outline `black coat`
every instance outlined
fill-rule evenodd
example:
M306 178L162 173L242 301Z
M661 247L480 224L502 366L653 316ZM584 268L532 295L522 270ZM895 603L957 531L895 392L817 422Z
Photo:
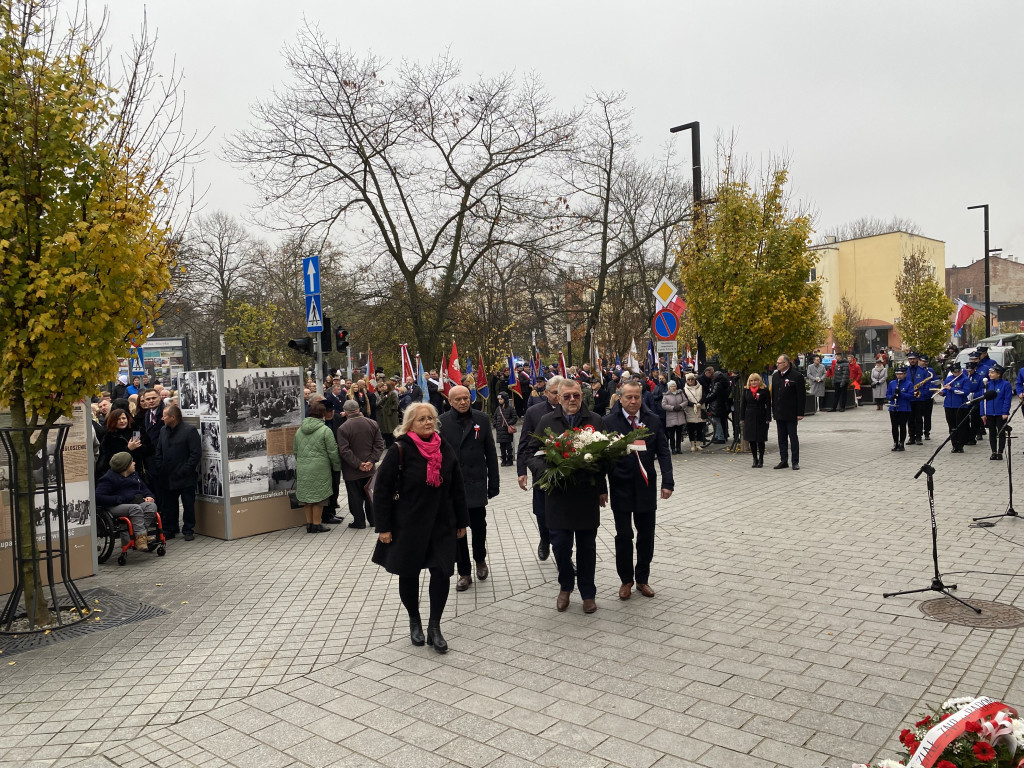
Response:
M773 418L778 421L795 421L804 415L806 396L806 389L804 383L804 378L792 364L784 375L777 370L771 375L770 386Z
M151 445L155 446L161 430L163 426L163 419L164 403L160 401L154 410L155 412L155 421L150 425L150 411L144 409L139 411L135 418L134 429L147 432L148 437Z
M194 487L197 483L199 476L201 453L201 439L198 430L189 424L181 422L173 429L165 425L160 434L153 463L155 471L162 483L172 490Z
M594 391L594 396L595 402L593 410L596 414L603 417L610 407L610 400L611 394L606 387L601 387Z
M599 496L608 492L606 479L604 473L592 473L583 477L579 482L564 489L553 489L545 494L545 511L548 528L554 530L586 530L597 529L600 524L600 513ZM559 407L539 420L535 433L542 435L549 427L554 434L562 434L568 427L563 410ZM544 457L534 455L543 445L536 437L523 438L527 443L527 463L537 479L547 467ZM596 430L603 431L603 419L581 405L577 427L591 426Z
M133 435L134 428L130 426L121 430L113 429L107 430L101 439L99 453L95 470L95 475L98 479L108 470L110 459L118 452L129 452L136 464L137 471L145 472L147 468L146 462L153 453L153 446L145 430L139 430L142 445L133 451L129 451L128 444Z
M613 511L622 510L642 514L655 513L660 489L674 490L674 484L670 449L665 428L661 420L647 408L642 406L638 416L640 421L651 433L645 440L647 450L636 453L631 452L617 461L608 474L611 506ZM605 431L626 434L632 429L620 405L616 405L604 419ZM648 477L647 483L643 478L637 459L638 454ZM659 485L655 463L656 458L663 476Z
M414 575L427 568L437 567L449 576L453 573L456 556L457 529L468 527L469 519L462 475L454 447L442 441L441 485L435 488L426 484L427 463L409 436L402 434L388 450L378 470L373 497L373 504L376 532L392 532L392 543L376 547L382 556L373 559L391 574ZM402 469L399 477L399 450L402 454ZM393 497L397 489L399 496L397 502Z
M553 412L557 406L552 406L546 401L533 406L527 410L523 418L517 452L517 475L522 477L527 475L529 454L528 449L531 435L537 432L537 425L543 417ZM537 450L536 446L533 450Z
M518 415L514 409L510 404L506 403L505 407L496 406L492 417L492 421L496 435L496 443L501 444L512 443L515 435L507 430L509 426L514 426L518 420Z
M488 500L499 494L499 466L496 446L488 417L484 414L471 408L468 413L469 420L459 419L460 415L454 408L440 417L440 431L442 438L455 448L462 474L467 508L484 508Z
M771 419L771 396L769 391L763 386L758 389L756 398L750 389L744 388L741 395L740 414L740 419L742 423L742 436L745 441L763 443L768 441L768 425Z

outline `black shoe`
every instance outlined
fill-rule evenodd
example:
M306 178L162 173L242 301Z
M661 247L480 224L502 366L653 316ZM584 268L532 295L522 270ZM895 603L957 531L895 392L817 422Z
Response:
M999 461L1002 461L1004 457L1002 453L996 453L995 455L995 459Z
M321 524L311 524L308 528L308 533L318 533L329 532L333 529L328 528Z
M414 646L423 646L425 642L424 634L422 628L421 622L418 618L417 620L410 619L410 637L411 641Z
M757 468L759 465L758 460L755 455L752 464L752 468Z
M923 441L919 439L918 439L915 444L918 446L923 446Z
M795 470L800 470L800 467L798 463L796 462L795 461L792 465L792 469Z
M354 522L348 525L348 528L357 529L364 529L366 528L366 524L358 524Z
M930 441L930 433L925 433L924 438L924 440L929 441Z
M543 541L539 543L537 550L538 559L542 561L546 561L549 557L550 553L550 544Z
M171 531L173 532L166 532L165 531L164 536L166 540L170 540L176 538L176 532Z
M899 451L905 451L905 447L904 443L900 443L899 446Z
M342 523L344 520L336 515L331 516L323 519L323 523L332 524L336 525Z
M193 541L194 539L194 534L191 532L187 532L183 533L182 537L184 541Z
M990 460L997 460L997 455L996 453L992 453L990 456Z
M977 445L977 441L974 439L970 439L965 442L965 445L970 445L972 446Z
M893 452L899 451L900 447L898 443L895 443L892 449L890 450Z
M436 652L443 654L448 651L448 645L439 628L439 622L428 622L428 628L426 638L426 643L434 648Z
M774 466L773 469L777 469L776 470L788 468L789 466L788 462L783 461Z

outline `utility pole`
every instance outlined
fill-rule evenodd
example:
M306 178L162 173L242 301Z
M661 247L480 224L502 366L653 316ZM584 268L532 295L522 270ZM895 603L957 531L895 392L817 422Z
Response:
M675 133L685 130L691 130L692 172L694 208L693 217L701 216L702 194L700 140L700 121L694 121L670 128L670 133ZM706 361L706 346L702 336L698 333L696 339L697 346L694 370L700 370L701 365Z
M985 304L985 332L983 338L988 337L991 333L990 294L990 252L989 241L989 205L987 204L968 206L968 210L979 209L983 209L984 245Z

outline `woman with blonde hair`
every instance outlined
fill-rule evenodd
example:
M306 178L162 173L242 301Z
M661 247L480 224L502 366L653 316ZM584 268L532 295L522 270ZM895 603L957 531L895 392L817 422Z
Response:
M691 446L691 452L696 452L702 449L703 436L705 428L705 421L703 411L703 388L700 384L696 375L689 371L686 375L686 383L683 389L683 410L688 436Z
M771 394L758 373L751 373L742 394L740 410L740 420L743 439L749 442L753 456L752 468L763 468L763 460L771 416Z
M402 422L395 431L396 441L388 450L377 472L373 496L373 505L378 542L372 560L399 578L399 596L409 615L411 642L416 645L430 644L437 653L445 653L448 647L440 629L440 620L447 601L457 553L456 540L465 536L469 520L462 475L455 449L440 438L437 410L428 403L413 403L407 408ZM419 608L420 572L429 570L429 615L427 632L424 636Z

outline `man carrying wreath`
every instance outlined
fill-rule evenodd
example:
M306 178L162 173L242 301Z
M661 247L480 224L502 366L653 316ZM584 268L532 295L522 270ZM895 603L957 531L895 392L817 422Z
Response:
M606 429L624 434L644 427L651 431L645 439L636 441L631 451L616 462L609 471L612 510L616 529L615 543L616 567L621 582L619 600L629 600L634 581L638 592L648 598L656 595L649 583L650 565L653 557L655 536L655 517L659 492L658 476L655 467L655 458L661 467L660 498L668 500L674 488L671 457L665 428L657 415L642 405L642 385L631 380L622 385L620 399L605 420ZM636 528L636 565L633 564L633 524Z
M578 473L565 487L549 486L545 498L545 516L557 569L560 588L555 607L561 613L568 608L571 594L578 582L584 613L596 612L596 538L600 520L600 510L608 501L607 483L603 473ZM602 431L602 418L588 410L582 403L582 391L578 381L564 379L558 390L559 406L539 420L535 434L523 435L529 442L526 450L527 464L537 479L549 468L544 455L536 455L543 449L543 442L535 435L544 435L547 429L557 436L576 428ZM574 542L576 549L576 568L572 567Z

